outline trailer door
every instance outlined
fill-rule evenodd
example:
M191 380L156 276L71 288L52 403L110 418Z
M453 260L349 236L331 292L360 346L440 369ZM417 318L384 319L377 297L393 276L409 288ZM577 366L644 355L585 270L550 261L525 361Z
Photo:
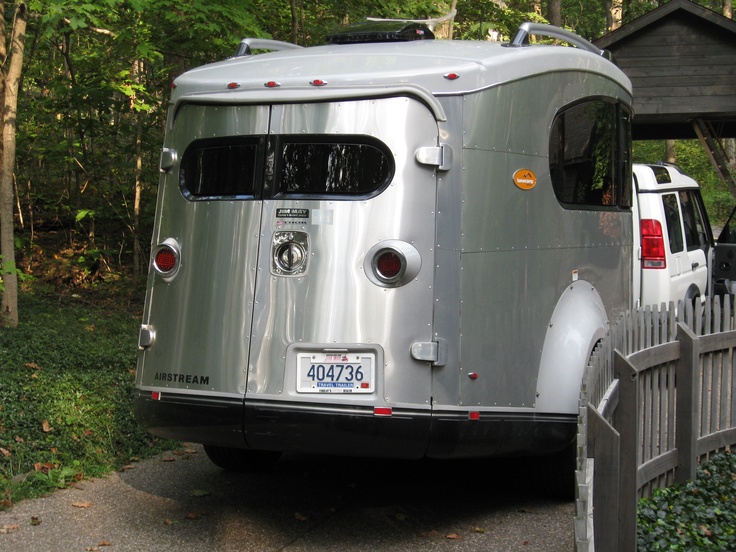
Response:
M263 165L270 112L267 106L222 106L185 104L171 117L161 164L162 173L153 238L152 265L141 334L137 384L140 389L153 392L162 402L173 396L197 397L198 401L211 400L233 413L242 408L254 290L262 205L261 196ZM228 444L233 429L215 415L214 420L201 421L201 436L191 429L191 438L204 442ZM177 425L173 419L150 423ZM191 410L191 404L185 404L181 411Z
M254 448L410 456L421 456L426 448L431 414L431 363L412 357L413 345L432 342L433 284L436 182L435 167L417 162L417 153L438 146L438 128L434 116L421 102L405 97L272 106L250 348L247 369L245 432L248 444Z

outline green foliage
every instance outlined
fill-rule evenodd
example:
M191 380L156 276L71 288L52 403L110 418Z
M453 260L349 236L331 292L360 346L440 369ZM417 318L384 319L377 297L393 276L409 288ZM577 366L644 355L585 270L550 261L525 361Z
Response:
M640 500L638 510L638 550L644 552L661 550L689 552L694 550L711 551L736 550L736 503L733 499L736 488L736 456L730 453L721 453L711 457L709 461L698 469L696 480L685 485L655 490L652 498Z
M547 23L545 19L538 14L506 7L502 8L492 0L459 0L457 6L458 13L455 22L455 37L470 40L486 40L490 31L497 31L499 35L507 40L513 38L520 24L526 21L542 22Z
M20 300L21 321L17 328L3 328L0 336L0 507L7 507L19 499L42 494L85 477L102 475L137 457L144 457L171 447L172 443L158 440L140 428L132 414L137 329L139 318L124 310L95 308L76 297L67 303L23 293Z

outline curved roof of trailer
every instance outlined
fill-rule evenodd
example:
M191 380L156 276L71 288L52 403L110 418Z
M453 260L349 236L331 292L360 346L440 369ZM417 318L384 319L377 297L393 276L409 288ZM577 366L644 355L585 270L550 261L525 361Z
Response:
M538 74L570 70L596 73L617 82L631 94L631 83L624 73L604 57L577 48L551 45L512 47L499 42L435 40L422 41L332 45L292 49L232 58L190 70L176 79L172 102L185 96L218 94L218 101L227 101L220 93L233 93L232 101L248 101L243 93L268 91L271 96L268 101L298 101L296 90L321 89L327 99L331 94L327 91L355 87L418 87L435 96L464 94ZM311 100L319 100L319 94L304 93Z

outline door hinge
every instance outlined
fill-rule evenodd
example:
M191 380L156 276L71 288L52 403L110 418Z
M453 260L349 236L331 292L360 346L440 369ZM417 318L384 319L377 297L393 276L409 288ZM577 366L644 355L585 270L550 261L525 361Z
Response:
M447 341L441 337L436 340L429 342L416 342L411 345L411 355L416 360L430 362L435 366L441 367L446 365L448 357L448 350Z
M435 166L442 171L447 171L451 169L453 159L452 148L447 144L440 144L439 146L431 147L422 147L417 149L415 153L416 161L422 164Z

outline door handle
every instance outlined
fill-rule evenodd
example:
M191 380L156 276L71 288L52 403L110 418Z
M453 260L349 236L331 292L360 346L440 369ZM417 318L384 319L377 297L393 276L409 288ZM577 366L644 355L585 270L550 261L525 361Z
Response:
M691 265L692 270L694 270L699 266L699 262L692 262Z

